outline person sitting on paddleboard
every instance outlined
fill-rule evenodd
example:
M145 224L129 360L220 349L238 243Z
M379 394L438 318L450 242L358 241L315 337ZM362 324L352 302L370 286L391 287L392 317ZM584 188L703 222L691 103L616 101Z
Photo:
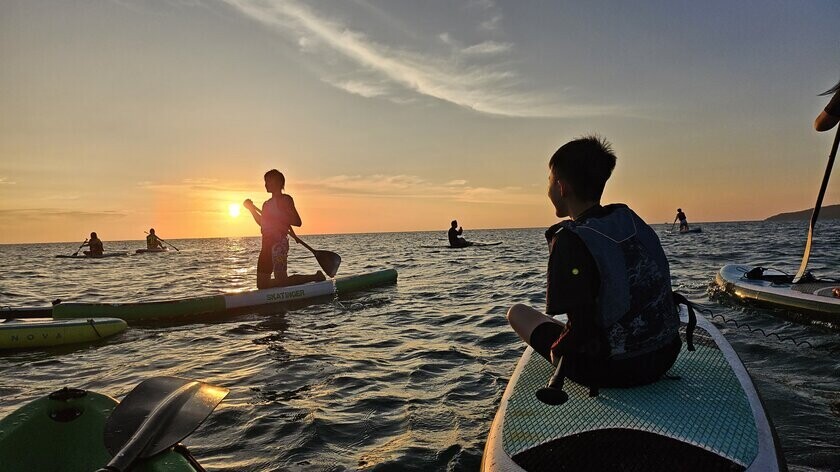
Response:
M156 235L154 229L150 228L149 233L146 238L147 246L147 250L160 250L164 249L162 242Z
M608 142L595 136L577 139L562 146L550 159L548 195L555 209L555 216L571 218L551 226L546 233L549 249L545 314L519 303L508 310L507 318L516 333L538 353L557 366L562 356L564 376L587 387L628 387L656 382L674 363L682 345L679 335L679 317L671 291L669 265L656 233L625 204L600 205L600 200L605 184L615 166L616 158ZM562 323L551 316L566 313L569 322Z
M457 220L452 220L450 229L448 231L448 237L449 243L451 247L464 247L469 246L472 244L459 235L463 234L463 229L458 226Z
M679 219L680 223L679 232L685 232L689 231L689 226L687 222L687 218L684 212L679 207L677 210L677 214L674 221L675 223Z
M829 103L816 119L814 125L816 131L827 131L833 128L840 120L840 81L836 85L821 95L825 95L834 94Z
M291 196L283 193L285 185L285 176L275 168L265 173L264 178L266 191L271 193L272 197L263 203L262 210L258 209L250 199L246 199L243 204L251 213L257 224L261 226L262 246L258 259L257 274L257 285L258 289L294 285L317 281L322 281L326 279L323 273L319 271L312 275L287 275L287 263L289 248L288 236L294 226L300 227L302 222ZM270 278L274 272L274 279Z
M88 251L83 251L84 254L90 256L99 256L103 255L104 251L104 247L102 241L98 237L96 232L90 233L90 240L82 245L84 247L88 247L91 249Z

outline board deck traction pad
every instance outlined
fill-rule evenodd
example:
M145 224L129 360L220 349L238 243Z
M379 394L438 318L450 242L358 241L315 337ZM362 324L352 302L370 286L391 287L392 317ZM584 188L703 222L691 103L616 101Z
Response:
M570 400L561 406L544 405L534 395L553 374L553 366L529 347L517 366L518 378L509 397L506 391L502 401L502 447L506 455L512 457L524 451L561 438L588 431L619 428L647 431L693 445L728 459L744 467L759 466L755 470L775 470L768 464L755 463L757 459L776 461L773 433L748 374L730 345L723 339L724 352L715 341L714 336L723 336L704 318L698 316L698 325L694 332L695 351L689 352L684 344L675 364L669 371L670 376L680 376L680 380L664 378L653 384L628 389L602 388L598 397L590 398L588 388L571 381L566 382L565 390Z
M716 276L716 283L725 291L739 298L766 303L796 311L806 312L812 318L824 321L836 323L840 314L840 299L833 296L831 292L834 287L840 287L840 282L824 282L793 284L789 283L775 283L764 280L754 280L748 279L743 275L754 267L737 264L730 264L722 267Z

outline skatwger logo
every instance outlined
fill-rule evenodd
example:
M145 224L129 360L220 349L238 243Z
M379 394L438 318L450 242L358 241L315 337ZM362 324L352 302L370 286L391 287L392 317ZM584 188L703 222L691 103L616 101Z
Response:
M289 299L298 298L304 296L305 294L304 290L300 289L302 290L297 290L288 292L284 292L273 294L267 295L266 300L269 301L280 301Z

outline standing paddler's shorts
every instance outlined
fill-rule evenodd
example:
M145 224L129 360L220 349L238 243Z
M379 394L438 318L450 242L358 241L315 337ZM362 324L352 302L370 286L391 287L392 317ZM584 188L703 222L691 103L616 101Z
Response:
M257 273L269 274L274 273L276 278L281 273L284 277L287 273L287 266L289 247L289 243L288 236L284 235L282 237L274 238L263 236L262 247L259 255Z

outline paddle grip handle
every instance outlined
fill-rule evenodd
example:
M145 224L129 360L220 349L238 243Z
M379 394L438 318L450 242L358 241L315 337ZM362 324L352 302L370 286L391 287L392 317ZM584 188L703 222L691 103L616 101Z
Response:
M552 376L549 380L546 386L540 389L535 393L537 398L542 402L549 405L560 405L564 403L568 400L568 394L563 389L563 387L565 376L563 367L564 359L565 358L561 357L555 370Z

